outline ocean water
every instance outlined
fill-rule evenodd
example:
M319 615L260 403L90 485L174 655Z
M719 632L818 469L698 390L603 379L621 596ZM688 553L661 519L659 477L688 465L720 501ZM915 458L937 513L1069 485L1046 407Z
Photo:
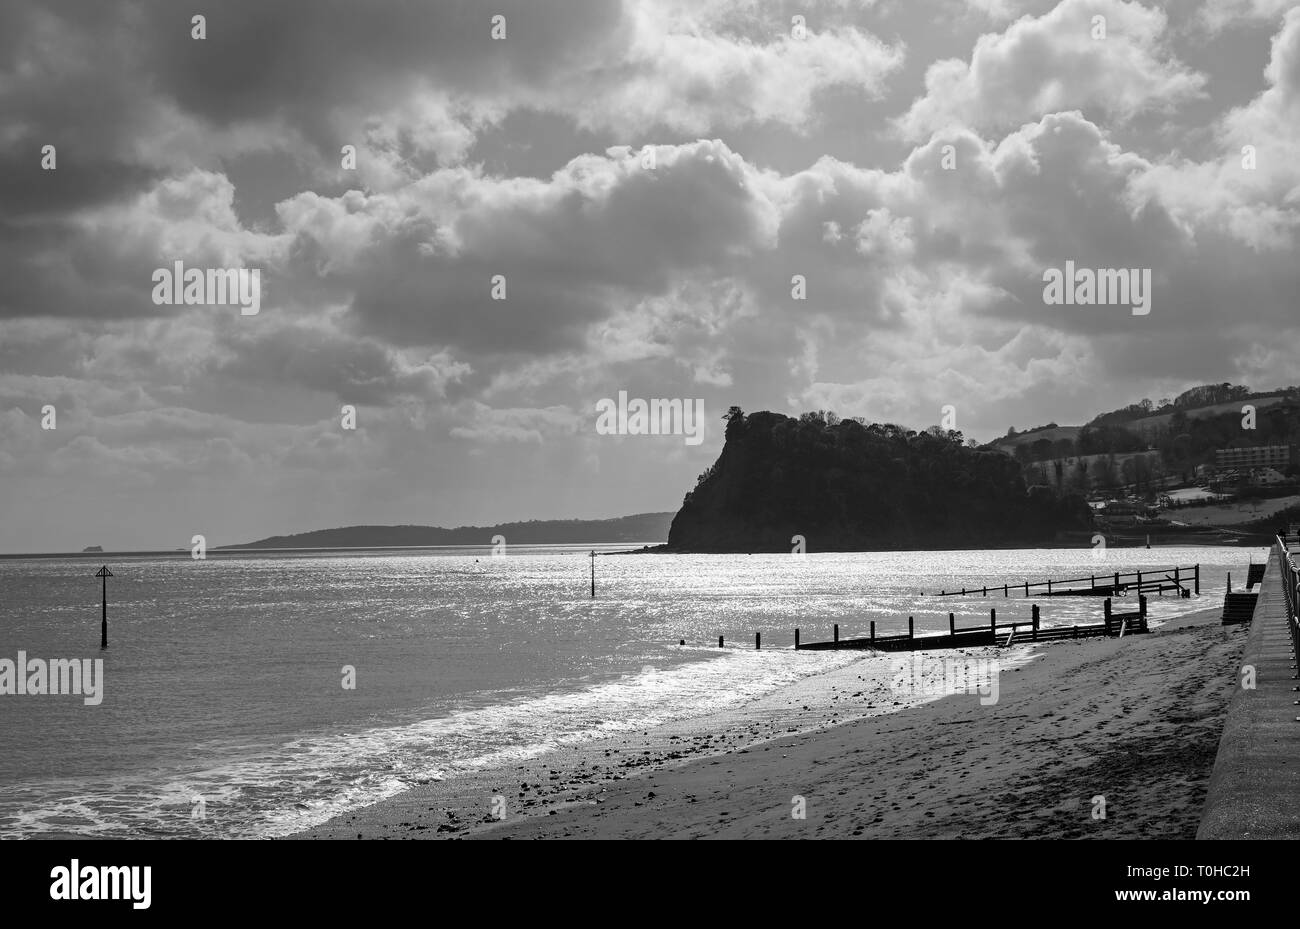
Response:
M793 652L793 628L807 641L829 638L836 622L843 637L904 631L912 614L918 633L946 631L949 609L961 628L986 623L992 606L1003 621L1029 618L1030 602L1001 596L1001 583L1201 563L1201 598L1149 598L1153 623L1220 603L1228 571L1244 582L1246 565L1267 551L1237 548L1112 549L1099 559L1090 550L1035 550L782 555L604 555L597 559L597 599L590 599L588 547L512 547L502 558L482 549L302 554L68 558L0 560L0 658L104 658L103 700L95 707L72 695L0 695L0 838L57 831L112 837L255 837L287 834L433 779L543 753L554 747L726 709L820 671L864 658L860 652ZM1092 597L1039 601L1045 624L1097 621L1102 604ZM109 650L99 651L100 583L93 573L109 563ZM997 583L996 597L937 598L938 590ZM355 670L355 689L344 688L345 666ZM192 816L201 797L205 817Z

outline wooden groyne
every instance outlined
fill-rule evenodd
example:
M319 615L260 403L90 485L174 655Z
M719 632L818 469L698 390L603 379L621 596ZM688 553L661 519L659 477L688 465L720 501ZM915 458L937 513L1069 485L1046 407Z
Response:
M1300 839L1300 679L1300 626L1297 619L1300 538L1291 533L1275 539L1248 634L1219 744L1197 839Z
M1252 621L1259 594L1252 589L1258 584L1262 585L1266 564L1256 564L1252 561L1248 566L1246 590L1234 592L1231 572L1227 574L1226 590L1221 621L1221 625L1236 625Z
M837 624L832 641L800 643L800 629L795 630L795 650L820 650L865 649L888 652L1013 645L1034 642L1099 637L1120 637L1124 635L1148 632L1146 596L1140 596L1137 611L1114 613L1109 597L1104 603L1102 623L1068 625L1042 628L1040 607L1034 603L1030 622L998 623L996 608L990 610L989 624L965 629L956 629L954 613L949 613L949 633L917 636L913 617L909 617L909 630L906 635L876 636L874 620L870 625L869 637L840 638Z
M1067 579L1050 579L1036 582L1026 581L952 591L943 590L936 596L986 596L1000 594L1005 598L1023 593L1023 597L1038 596L1102 596L1109 597L1127 593L1162 595L1166 592L1176 592L1178 596L1190 597L1192 593L1200 595L1200 565L1178 566L1167 569L1141 570Z

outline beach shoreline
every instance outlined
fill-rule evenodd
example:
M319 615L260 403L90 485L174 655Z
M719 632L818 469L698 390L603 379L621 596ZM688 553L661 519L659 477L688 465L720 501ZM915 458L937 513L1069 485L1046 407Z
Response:
M868 655L842 668L811 676L723 714L679 721L654 729L552 751L523 763L456 776L339 816L289 838L739 838L784 837L954 838L1025 837L1190 838L1195 835L1246 630L1219 625L1217 607L1207 607L1135 637L931 653L929 660L1001 662L998 702L986 706L976 693L939 697L897 692L897 656Z

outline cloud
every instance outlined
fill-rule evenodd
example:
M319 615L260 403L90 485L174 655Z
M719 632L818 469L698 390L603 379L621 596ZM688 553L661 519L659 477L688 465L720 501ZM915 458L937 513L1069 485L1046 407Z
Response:
M1080 108L1121 122L1147 111L1164 111L1202 95L1205 78L1182 65L1163 46L1167 20L1165 13L1123 0L1064 0L1043 16L1021 18L1002 33L980 36L968 62L953 58L931 64L925 75L926 91L895 124L908 140L923 140L935 131L963 127L985 130L1006 129L1046 113ZM1094 38L1094 16L1105 18L1105 38Z
M28 547L33 528L58 548L59 523L33 501L58 500L66 525L93 513L97 545L130 523L184 545L194 531L242 538L352 521L468 522L669 508L716 452L720 410L824 407L923 427L952 403L968 436L1089 415L1165 386L1210 379L1286 380L1299 279L1293 256L1300 195L1300 11L1279 11L1268 61L1216 63L1211 84L1178 57L1223 48L1157 9L1113 0L983 4L994 17L1026 16L977 38L983 15L953 3L808 3L808 37L794 38L788 8L747 0L372 5L228 3L209 12L207 45L189 39L189 12L149 1L130 5L8 4L0 11L0 168L0 254L0 547ZM593 438L594 403L623 389L633 397L704 398L711 424L704 447ZM255 318L224 307L155 307L150 273L178 258L190 265L262 267L266 300ZM1157 285L1150 317L1134 317L1126 307L1044 306L1041 273L1070 259L1085 267L1150 267ZM60 146L57 171L38 169L43 140ZM59 430L39 429L43 404L58 407ZM492 12L507 16L508 39L490 40ZM358 406L358 429L339 427L343 403ZM341 145L357 145L357 170L340 166ZM1091 39L1092 14L1107 16L1107 38ZM1258 149L1255 169L1242 167L1244 145Z
M1205 0L1198 13L1201 23L1210 30L1215 32L1231 27L1278 19L1288 10L1294 7L1294 0Z
M1264 70L1266 88L1246 105L1230 109L1214 126L1218 150L1215 158L1204 162L1169 158L1157 165L1140 180L1136 188L1142 196L1156 199L1170 211L1188 235L1211 230L1258 251L1286 252L1295 248L1300 227L1300 7L1290 9L1272 41L1269 61Z

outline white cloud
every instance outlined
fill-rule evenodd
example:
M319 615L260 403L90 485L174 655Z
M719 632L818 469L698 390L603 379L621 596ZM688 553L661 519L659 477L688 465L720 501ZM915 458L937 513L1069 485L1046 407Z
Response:
M926 91L895 124L904 137L918 141L937 131L955 128L1006 129L1051 112L1083 108L1122 122L1142 112L1166 110L1200 96L1206 80L1174 59L1164 46L1167 17L1162 11L1123 0L1065 0L1040 17L1023 17L999 34L985 34L978 39L969 61L950 59L933 63L926 72ZM1093 38L1093 16L1105 17L1106 38Z

